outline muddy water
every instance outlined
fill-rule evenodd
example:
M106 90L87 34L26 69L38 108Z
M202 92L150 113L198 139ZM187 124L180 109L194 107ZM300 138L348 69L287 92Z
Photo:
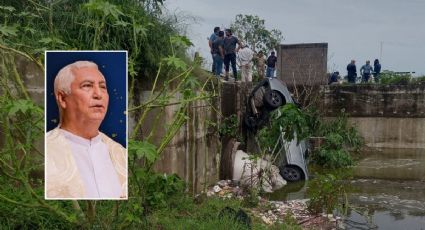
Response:
M413 229L425 229L425 149L381 149L363 153L353 171L353 179L346 182L349 197L350 207L352 207L344 221L346 229L404 229L408 230ZM306 198L307 183L293 183L271 195L270 199L282 200L301 199Z

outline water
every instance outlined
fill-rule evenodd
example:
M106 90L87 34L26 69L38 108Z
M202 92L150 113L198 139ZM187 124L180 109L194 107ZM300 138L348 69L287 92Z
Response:
M353 179L346 181L350 206L352 207L349 212L346 218L345 225L346 229L382 229L386 230L397 229L411 230L421 229L425 229L425 149L381 149L363 153L353 171ZM283 189L276 192L270 196L271 199L282 200L302 199L307 198L307 183L302 182L290 184Z

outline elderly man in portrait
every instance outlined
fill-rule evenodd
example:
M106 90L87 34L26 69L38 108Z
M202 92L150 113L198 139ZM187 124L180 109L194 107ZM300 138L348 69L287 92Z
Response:
M126 149L98 130L108 109L109 97L105 79L95 63L87 61L78 61L62 68L57 75L54 82L54 94L59 108L60 120L59 126L48 132L46 136L46 199L127 199L127 156Z

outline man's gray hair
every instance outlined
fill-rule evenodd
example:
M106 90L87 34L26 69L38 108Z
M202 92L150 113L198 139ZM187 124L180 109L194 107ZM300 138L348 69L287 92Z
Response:
M93 62L87 61L77 61L66 66L61 69L56 76L54 82L54 90L55 96L58 91L62 91L66 94L70 94L71 92L71 84L74 80L75 79L75 75L73 74L73 70L83 68L93 67L97 69L98 69L98 65Z
M56 76L54 82L54 91L55 97L59 91L63 91L65 94L69 95L71 92L71 85L75 78L75 76L73 72L73 70L83 68L93 67L97 69L98 69L98 65L94 63L89 61L77 61L66 66L61 69ZM60 127L63 119L63 112L61 107L59 104L58 98L56 96L56 100L58 104L59 112L59 122L58 126Z

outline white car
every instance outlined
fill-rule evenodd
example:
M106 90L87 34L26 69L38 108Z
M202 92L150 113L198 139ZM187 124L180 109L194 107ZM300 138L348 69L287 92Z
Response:
M287 103L296 103L286 86L279 80L275 78L266 78L254 87L248 99L247 110L244 118L244 122L247 128L254 133L265 125L268 121L270 112ZM282 132L276 143L273 154L279 154L279 160L278 164L280 171L280 173L284 179L291 182L308 179L308 173L306 160L308 153L308 148L307 143L303 140L298 142L296 138L296 133L294 139L290 141L285 140Z

